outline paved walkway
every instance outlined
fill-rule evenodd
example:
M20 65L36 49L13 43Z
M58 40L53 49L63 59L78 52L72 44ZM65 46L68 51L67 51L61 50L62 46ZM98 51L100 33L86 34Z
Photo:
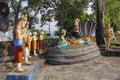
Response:
M107 57L99 55L98 57L88 61L83 62L78 64L66 65L56 65L58 66L53 65L43 64L41 62L41 69L36 75L33 80L120 80L120 57Z

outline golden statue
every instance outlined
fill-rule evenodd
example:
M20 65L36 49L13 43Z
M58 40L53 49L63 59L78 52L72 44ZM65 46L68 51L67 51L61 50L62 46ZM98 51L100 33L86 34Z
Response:
M31 34L30 30L28 30L28 38L27 36L28 40L27 43L28 45L29 57L31 57L30 54L31 50L31 46L32 36L32 32Z
M33 32L32 40L32 44L33 54L34 56L38 56L37 52L36 54L37 46L37 38L38 40L37 36L37 32Z
M43 44L44 36L44 32L42 30L40 33L38 44L39 42L38 46L39 44L39 53L42 53Z
M14 42L14 51L15 61L17 64L17 71L19 72L24 71L24 70L21 65L22 63L22 61L24 49L23 37L27 34L26 33L24 30L25 26L26 28L27 16L26 15L22 15L22 17L18 19L18 20L15 25L13 32Z
M62 35L60 36L60 40L59 47L64 47L70 45L70 43L65 39L66 31L65 29L62 29Z
M109 23L105 32L105 38L104 36L105 44L106 49L109 49L112 37L112 28L111 30L110 25Z
M26 24L26 27L24 31L26 32L26 34L23 38L24 44L24 54L25 60L25 64L30 65L31 64L29 60L28 59L30 55L29 46L28 42L30 41L29 36L28 24Z
M78 38L80 38L79 29L79 25L80 19L76 18L74 26L73 31L72 33L73 37Z

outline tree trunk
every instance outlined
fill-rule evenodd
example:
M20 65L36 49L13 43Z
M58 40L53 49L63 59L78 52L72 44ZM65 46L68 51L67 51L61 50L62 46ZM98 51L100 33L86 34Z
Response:
M97 20L97 24L96 35L96 39L97 45L103 45L104 43L104 12L105 4L105 0L97 0L97 16L96 14Z
M15 16L16 14L15 19L15 24L18 19L19 14L21 6L22 0L19 0L19 3L16 10L16 12Z

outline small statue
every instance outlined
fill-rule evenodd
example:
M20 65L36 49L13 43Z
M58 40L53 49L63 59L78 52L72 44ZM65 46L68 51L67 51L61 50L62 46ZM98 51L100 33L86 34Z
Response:
M14 39L13 38L14 42L14 53L15 61L17 64L17 71L20 72L24 71L24 69L22 67L22 61L24 48L23 37L26 35L26 31L25 33L24 29L26 25L27 19L27 15L22 15L22 17L17 20L19 21L17 21L13 31L13 35Z
M62 34L60 38L60 42L58 47L65 47L70 45L70 43L65 39L66 31L65 29L62 29Z
M109 49L111 40L112 38L112 28L111 30L110 25L109 23L105 32L105 37L104 38L105 42L105 46L107 50Z
M36 53L37 47L37 38L38 40L37 36L37 32L33 32L32 40L32 44L33 54L35 56L39 55Z
M42 31L40 32L39 41L39 53L42 53L43 43L44 36L44 32Z
M25 60L25 64L30 65L31 64L28 59L29 55L30 55L28 47L28 43L27 42L29 41L28 36L29 31L28 33L29 30L27 28L28 24L25 29L24 27L25 30L24 30L26 33L24 37L23 36L24 46L24 54Z
M74 25L77 26L79 26L80 19L78 18L76 18L75 23Z
M79 38L80 38L79 29L79 25L80 19L76 18L75 23L73 30L73 33L72 33L74 37Z
M28 39L27 43L28 45L29 57L32 57L30 56L31 48L31 44L32 38L32 34L29 29L28 34Z

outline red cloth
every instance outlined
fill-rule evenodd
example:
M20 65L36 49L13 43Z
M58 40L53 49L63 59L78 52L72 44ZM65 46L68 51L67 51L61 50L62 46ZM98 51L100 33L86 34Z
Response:
M31 47L31 42L29 41L27 43L28 45L28 49L30 53Z
M79 32L79 28L74 28L73 31L75 32Z
M37 44L36 40L32 40L32 49L35 50L37 49Z
M14 52L15 62L18 63L22 62L23 55L23 51L22 46L15 46L14 48Z
M39 49L42 49L43 45L43 40L39 40Z

